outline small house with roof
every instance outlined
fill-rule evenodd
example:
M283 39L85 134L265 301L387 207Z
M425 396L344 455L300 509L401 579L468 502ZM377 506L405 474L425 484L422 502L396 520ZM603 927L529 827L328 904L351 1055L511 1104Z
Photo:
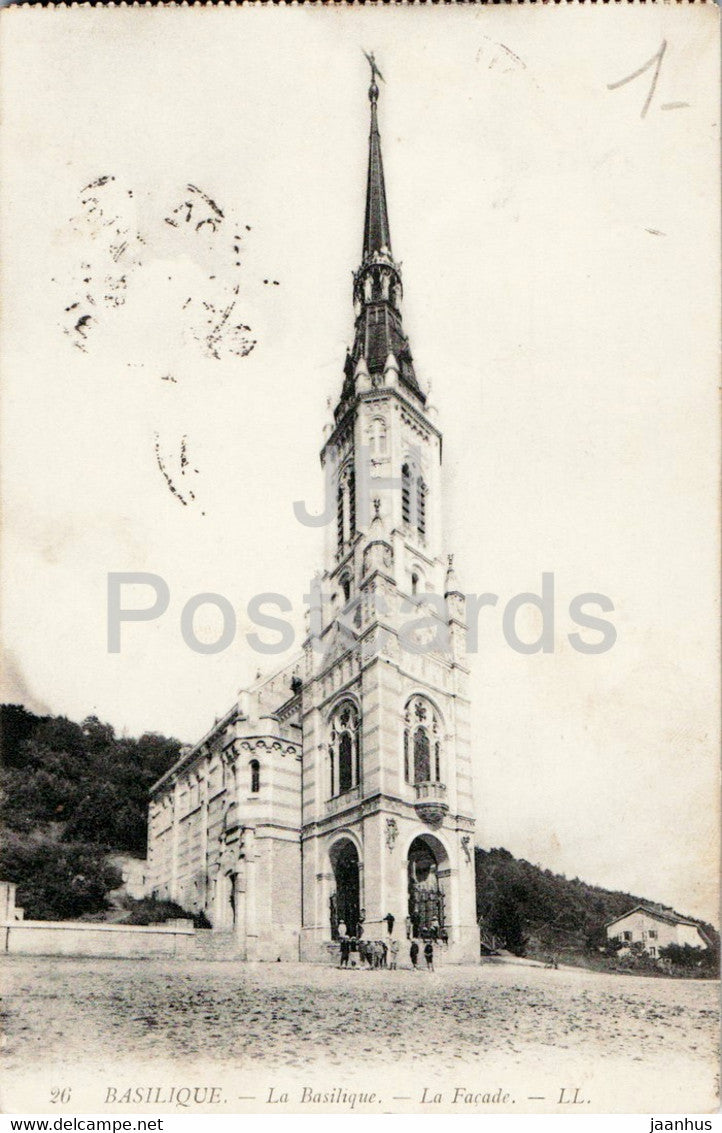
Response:
M638 905L606 924L606 932L608 941L618 940L624 948L640 942L645 950L651 957L658 957L660 949L672 944L685 945L702 949L710 947L710 942L697 922L680 915L673 910L662 906Z

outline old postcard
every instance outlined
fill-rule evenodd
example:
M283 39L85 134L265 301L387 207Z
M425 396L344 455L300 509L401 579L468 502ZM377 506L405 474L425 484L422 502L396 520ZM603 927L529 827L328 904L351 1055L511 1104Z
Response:
M719 13L713 4L638 4L6 8L0 20L3 468L3 841L0 859L5 1000L2 1105L5 1113L199 1114L204 1113L472 1114L709 1113L718 1105L718 743Z

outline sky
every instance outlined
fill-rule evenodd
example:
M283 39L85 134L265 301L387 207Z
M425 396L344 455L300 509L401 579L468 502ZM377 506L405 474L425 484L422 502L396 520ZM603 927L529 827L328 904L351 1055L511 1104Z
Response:
M719 324L716 19L703 8L582 8L305 8L67 10L5 18L2 175L3 585L4 699L80 720L91 712L131 735L154 729L193 743L269 662L247 647L247 602L261 591L287 595L298 646L303 636L303 596L321 563L322 533L295 520L293 501L320 507L323 485L318 453L352 334L351 277L361 253L368 128L368 71L361 49L374 50L384 76L379 111L393 247L404 268L404 326L444 434L444 528L463 590L499 594L498 606L482 613L479 652L470 658L477 838L553 870L659 901L718 923L717 387ZM119 571L151 572L167 582L169 607L156 621L123 627L119 654L106 651L107 575ZM543 571L555 578L555 652L523 656L501 634L502 607L518 592L539 590ZM237 614L235 641L221 654L201 656L182 642L180 614L193 594L224 594ZM610 596L617 639L608 653L585 657L570 646L569 601L590 590ZM206 606L195 621L199 636L216 637L219 621ZM652 60L642 76L614 86Z

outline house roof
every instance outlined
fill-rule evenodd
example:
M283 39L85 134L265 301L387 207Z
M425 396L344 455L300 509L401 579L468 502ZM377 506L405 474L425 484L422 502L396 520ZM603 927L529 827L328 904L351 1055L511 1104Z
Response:
M616 923L625 919L636 912L641 912L656 919L665 923L676 925L688 925L697 928L701 933L703 931L700 925L695 921L674 912L674 910L664 911L639 904L621 915L614 918L606 923L605 927L607 928Z

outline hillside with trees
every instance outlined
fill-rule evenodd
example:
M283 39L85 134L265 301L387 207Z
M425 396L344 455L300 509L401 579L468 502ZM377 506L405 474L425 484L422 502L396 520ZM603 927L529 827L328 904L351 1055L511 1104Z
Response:
M553 956L565 962L591 962L607 945L605 924L639 904L655 905L653 900L621 891L611 891L585 883L578 878L570 879L515 857L506 849L496 848L487 851L476 847L476 887L477 909L483 944L490 950L501 948L519 956L542 958ZM711 924L697 921L713 944L718 947L719 935Z
M108 891L120 884L119 874L105 859L110 850L145 857L146 847L148 789L179 757L181 742L150 732L136 739L116 735L114 729L91 715L79 724L62 717L38 716L19 705L0 706L3 765L0 774L0 817L4 839L0 852L0 878L18 883L17 900L29 919L63 919L103 910Z

